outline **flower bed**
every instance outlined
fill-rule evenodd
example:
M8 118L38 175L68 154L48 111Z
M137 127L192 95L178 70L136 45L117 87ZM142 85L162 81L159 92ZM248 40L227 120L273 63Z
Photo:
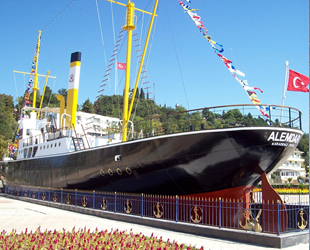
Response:
M19 234L17 234L14 230L9 234L5 231L0 232L0 243L1 249L29 249L34 250L38 249L43 250L49 250L66 249L70 250L81 249L86 250L117 249L141 249L168 250L172 249L197 250L198 248L178 243L174 241L170 243L169 239L165 243L160 236L160 238L154 237L153 234L149 237L144 236L142 233L138 234L134 234L131 230L128 234L124 231L115 230L107 231L109 230L101 231L95 230L95 232L90 232L90 230L83 229L68 231L64 229L61 231L47 231L41 232L40 227L34 232L27 232L27 229ZM199 250L203 250L202 246Z
M275 188L275 191L280 194L309 194L309 189L305 189L291 188ZM252 190L254 191L252 192L260 192L262 191L261 188L257 188Z

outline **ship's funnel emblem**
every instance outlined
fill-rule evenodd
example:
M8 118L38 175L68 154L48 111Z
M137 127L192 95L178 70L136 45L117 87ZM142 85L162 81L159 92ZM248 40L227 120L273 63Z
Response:
M74 74L71 74L69 78L69 82L74 82L75 78L74 79Z
M130 214L132 210L132 202L131 201L127 199L125 203L124 209L126 213Z
M195 205L191 210L190 214L191 216L191 220L195 223L200 223L202 219L202 209L199 207Z
M107 200L104 198L102 198L102 202L101 206L102 210L106 210L107 208Z
M304 230L306 228L307 224L308 215L307 214L303 209L300 209L297 214L297 224L299 229Z
M262 230L262 228L260 224L259 223L259 218L262 212L261 208L255 217L254 216L254 215L251 210L252 209L246 209L243 211L243 215L245 219L245 223L246 224L242 225L242 221L240 220L239 224L243 229L248 230L252 230L256 232L261 232Z
M158 201L154 206L154 216L157 218L161 218L163 215L163 208L162 203L161 205Z

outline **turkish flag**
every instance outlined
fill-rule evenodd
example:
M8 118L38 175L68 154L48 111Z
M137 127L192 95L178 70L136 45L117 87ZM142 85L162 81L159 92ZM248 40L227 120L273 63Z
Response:
M12 146L14 145L9 145L8 148L9 151L12 151L14 147Z
M309 90L306 86L310 85L309 84L309 77L306 76L292 70L289 70L289 74L288 85L287 90L292 91L309 92Z
M117 62L117 68L120 70L126 70L126 63L123 63Z

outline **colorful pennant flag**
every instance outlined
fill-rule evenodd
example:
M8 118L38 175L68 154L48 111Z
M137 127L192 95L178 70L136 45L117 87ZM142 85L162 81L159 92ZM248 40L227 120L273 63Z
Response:
M224 51L223 45L220 44L213 40L211 40L211 36L207 35L208 31L204 26L200 16L193 11L198 11L198 9L191 9L191 7L180 0L178 0L179 4L183 7L184 11L189 15L192 20L199 29L199 30L207 40L212 47L214 51L221 59L233 76L236 79L246 92L250 99L256 106L262 115L268 118L270 118L266 111L266 108L260 105L260 101L257 97L255 92L250 90L260 90L262 94L263 92L259 87L252 87L248 86L247 80L242 80L237 77L237 75L245 78L245 74L241 71L237 69L233 66L232 61L224 57L222 54ZM292 90L295 91L301 91L305 90L305 88L309 91L305 86L306 81L301 82L297 88L299 90ZM191 3L191 1L186 0L186 1ZM270 123L267 121L268 125ZM309 77L308 82L309 84Z

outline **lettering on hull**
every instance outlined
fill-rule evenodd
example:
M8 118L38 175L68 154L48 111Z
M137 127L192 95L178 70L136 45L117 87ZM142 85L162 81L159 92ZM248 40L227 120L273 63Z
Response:
M273 131L269 136L267 141L271 141L272 142L271 145L274 146L295 147L298 145L298 144L302 136L302 135L294 133L284 132L279 132Z

